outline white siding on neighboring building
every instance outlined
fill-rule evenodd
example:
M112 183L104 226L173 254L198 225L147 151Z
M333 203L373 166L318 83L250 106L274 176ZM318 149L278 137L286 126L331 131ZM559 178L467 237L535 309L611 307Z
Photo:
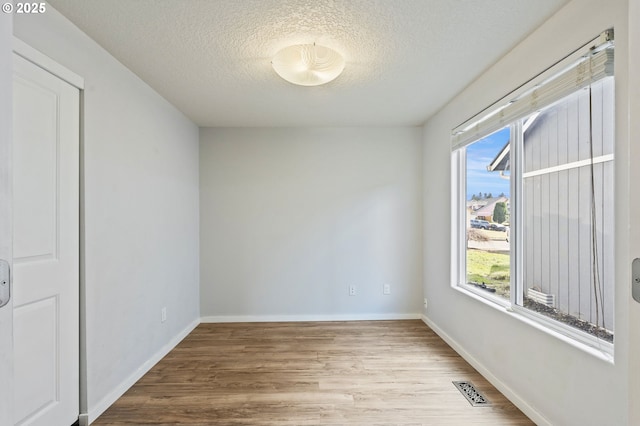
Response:
M544 111L525 134L524 145L523 214L524 226L524 281L526 288L534 288L556 297L556 307L561 311L592 323L596 322L596 302L593 286L594 277L591 214L592 201L590 129L589 120L591 113L593 138L595 218L598 275L602 286L605 326L611 330L613 326L614 257L613 232L614 115L613 78L607 78L592 85L591 100L589 90L582 90ZM598 320L602 324L602 309Z

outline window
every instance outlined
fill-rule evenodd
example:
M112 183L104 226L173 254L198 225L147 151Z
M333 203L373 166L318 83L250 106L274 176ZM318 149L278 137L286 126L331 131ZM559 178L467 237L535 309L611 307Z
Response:
M510 255L509 226L510 184L509 175L503 172L497 173L488 173L488 168L493 162L506 160L497 158L501 152L509 147L510 139L510 128L506 127L465 147L466 169L466 198L465 202L466 240L465 260L466 264L466 283L505 299L510 300Z
M613 342L614 272L614 114L613 33L608 31L562 62L453 131L454 208L459 214L454 231L458 255L454 257L455 285L513 310L565 334L587 343Z

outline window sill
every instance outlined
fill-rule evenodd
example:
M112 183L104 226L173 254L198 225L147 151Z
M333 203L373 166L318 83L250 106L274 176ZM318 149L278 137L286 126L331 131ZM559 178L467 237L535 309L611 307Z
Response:
M484 291L469 284L465 284L455 285L454 283L453 288L483 303L491 305L499 309L507 311L511 306L510 302L504 298L497 296L492 293Z
M614 365L614 344L607 342L588 334L548 318L519 306L512 306L510 302L500 297L489 294L485 294L467 285L455 285L451 286L456 290L486 305L503 312L513 318L527 324L572 346L577 349L582 351L610 364Z

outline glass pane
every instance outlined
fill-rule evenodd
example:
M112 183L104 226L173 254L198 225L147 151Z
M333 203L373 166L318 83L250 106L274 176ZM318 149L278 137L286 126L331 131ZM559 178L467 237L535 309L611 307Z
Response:
M510 299L510 261L509 224L510 214L509 145L510 129L506 127L466 147L466 282L486 292Z
M614 265L614 199L614 114L613 79L609 78L593 84L591 88L579 91L524 121L523 150L523 279L524 307L609 341L613 341Z

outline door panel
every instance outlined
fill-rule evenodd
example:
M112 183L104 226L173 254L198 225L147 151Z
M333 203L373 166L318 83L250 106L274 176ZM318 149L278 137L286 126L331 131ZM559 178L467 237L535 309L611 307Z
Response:
M24 120L15 129L15 138L19 141L28 141L28 143L17 144L14 151L14 162L24 166L17 170L14 177L14 186L21 190L14 193L14 209L16 213L14 223L14 262L27 262L42 259L52 259L56 257L58 219L56 204L58 198L59 143L56 133L58 125L57 120L58 97L55 91L21 76L16 76L14 110L23 112L22 116L16 116L15 120Z
M24 396L16 407L15 419L25 419L32 413L41 412L56 404L59 398L56 379L59 349L55 338L56 332L60 325L58 321L59 310L56 297L50 297L36 302L24 304L14 310L14 332L16 336L31 336L28 342L23 339L17 339L14 350L22 355L14 360L14 376L21 379L15 383L15 390L18 394Z
M12 235L11 214L12 196L11 198L12 124L12 27L13 22L12 14L0 14L0 258L5 260L12 264ZM12 297L8 304L0 308L0 425L12 425L13 413L13 305Z
M13 118L14 142L13 156L14 170L13 194L14 239L14 419L16 424L43 425L70 425L78 418L79 388L79 126L79 90L19 56L14 54Z
M640 192L637 187L640 180L640 168L636 166L640 160L640 92L640 24L640 0L630 0L628 14L629 44L628 48L629 58L628 87L623 86L620 90L629 97L629 128L628 149L629 155L623 150L621 155L616 158L622 158L629 171L628 181L629 191L620 190L621 194L629 194L628 218L629 228L622 222L616 222L616 228L620 228L615 238L618 242L618 235L622 236L619 241L629 242L629 255L620 268L627 272L619 274L624 278L619 287L622 291L616 294L616 302L628 303L629 315L628 322L629 326L628 379L629 393L628 398L629 404L629 417L628 424L636 425L640 424L640 364L638 360L640 356L640 305L631 298L631 263L634 258L640 258ZM622 254L626 246L617 251ZM618 211L619 200L615 206Z

